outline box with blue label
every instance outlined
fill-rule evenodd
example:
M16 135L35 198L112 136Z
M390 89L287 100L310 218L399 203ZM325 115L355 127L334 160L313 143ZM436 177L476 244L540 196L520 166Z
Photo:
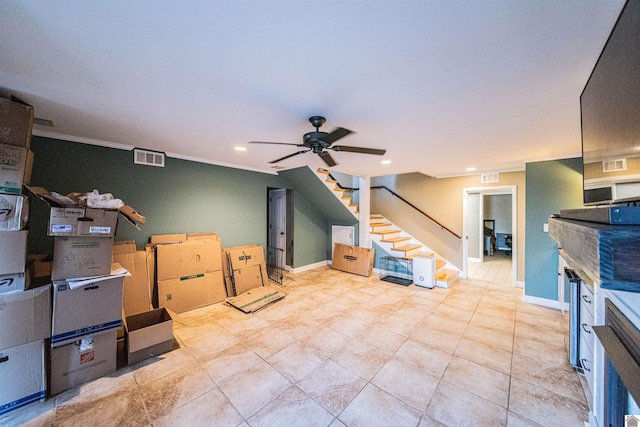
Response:
M76 287L72 280L53 281L53 306L52 317L51 346L56 347L76 341L86 335L99 333L110 329L114 330L123 326L122 317L123 276L105 276Z
M39 340L6 349L0 350L0 416L23 407L34 402L43 401L46 395L46 376L44 350L45 350L44 340Z
M105 237L113 237L115 234L119 214L118 210L99 209L80 207L51 207L50 212L49 225L47 234L50 236L82 236Z

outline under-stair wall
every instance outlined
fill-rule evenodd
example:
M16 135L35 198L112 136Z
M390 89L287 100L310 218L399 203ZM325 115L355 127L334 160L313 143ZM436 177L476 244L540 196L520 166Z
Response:
M381 215L404 230L420 242L428 242L429 248L443 258L448 260L457 270L462 270L462 265L460 257L462 250L462 239L459 238L427 218L418 211L411 207L384 189L371 189L371 211ZM440 220L446 220L446 218Z

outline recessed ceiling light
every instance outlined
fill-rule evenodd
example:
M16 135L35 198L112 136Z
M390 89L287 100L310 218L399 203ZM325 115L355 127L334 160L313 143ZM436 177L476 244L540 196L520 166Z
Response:
M237 146L233 148L237 151L247 151L247 148L245 147Z
M465 171L470 172L474 171L477 169L474 167L469 167L465 169L467 170Z
M385 160L381 161L381 164L390 164L391 162L391 160Z

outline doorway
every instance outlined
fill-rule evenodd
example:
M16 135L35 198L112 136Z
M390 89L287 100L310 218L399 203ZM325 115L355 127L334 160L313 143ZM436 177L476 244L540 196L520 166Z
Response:
M267 224L267 267L270 280L275 282L281 284L286 266L293 266L293 221L292 204L290 190L279 188L268 188Z
M470 269L470 263L482 263L492 255L490 249L500 247L499 254L501 258L510 257L511 265L511 284L517 287L517 186L505 186L470 188L463 188L463 277L469 277ZM495 227L496 240L495 247L485 239L485 230L486 226L485 219L496 220L488 226ZM486 212L494 212L490 215L499 217L499 222L494 218L486 218ZM511 248L504 247L506 240ZM506 205L507 212L502 212ZM499 247L496 239L500 238ZM498 258L491 258L492 262Z

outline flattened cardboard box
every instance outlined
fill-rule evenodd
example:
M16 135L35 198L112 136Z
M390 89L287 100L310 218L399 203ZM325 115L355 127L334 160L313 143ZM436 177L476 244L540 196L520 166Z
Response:
M158 281L158 303L160 308L167 308L177 313L180 313L222 301L226 298L223 277L221 271L215 271L192 276L187 276L180 278Z
M120 328L122 324L122 291L123 277L119 276L71 289L67 281L53 281L53 306L51 340L51 347L57 347L75 341L87 334L96 334L107 330Z
M20 194L22 190L22 185L28 185L30 180L33 163L33 153L26 148L9 145L0 145L0 193L15 194Z
M0 294L0 325L2 325L2 332L0 336L0 349L19 346L31 342L43 340L49 338L51 334L51 284L37 288L14 293Z
M223 249L222 256L222 266L225 283L226 291L228 297L232 297L236 295L233 291L234 286L232 280L232 270L230 264L229 256L228 255L230 251L247 248L254 248L258 245L248 245L246 246L240 246L228 248Z
M65 345L51 349L50 395L55 395L79 385L115 372L117 367L117 333L115 329L97 334L88 335L81 339Z
M0 144L12 145L22 147L29 148L31 140L34 121L34 112L33 107L22 102L16 102L4 98L0 98Z
M263 265L259 264L246 267L233 271L233 283L236 295L239 295L251 289L262 286L266 286L269 284L265 282L265 277L268 273L263 269Z
M52 280L62 280L72 278L99 276L110 274L113 243L113 238L91 237L55 237L54 244L54 250L52 266Z
M23 407L34 402L43 401L46 395L46 374L44 353L45 349L44 340L38 340L0 351L0 360L4 360L0 364L0 416Z
M172 317L165 308L161 308L126 317L125 326L127 337L127 354L128 366L151 357L159 355L172 350L173 342L173 324Z
M119 213L117 210L96 209L80 207L50 207L49 225L47 235L52 236L81 236L112 237L115 235Z
M221 245L219 241L205 240L196 240L170 244L162 244L156 246L156 281L161 281L199 274L207 272L217 271L222 269L221 255Z
M187 235L183 233L181 234L174 234L152 235L150 238L150 244L153 246L160 244L171 243L179 243L187 240Z
M332 263L331 267L334 269L360 275L368 277L371 275L375 256L375 250L372 248L365 248L342 244L334 243L334 249Z
M151 292L148 271L148 261L150 257L146 251L137 249L135 241L114 241L112 263L118 263L129 272L132 276L125 277L123 289L123 303L125 315L130 316L135 314L147 312L151 309Z
M226 301L234 307L246 313L250 313L259 310L276 301L285 297L287 294L283 291L270 286L261 286L245 292L235 297L227 298Z
M6 275L25 272L27 256L27 230L22 230L20 231L0 231L0 275Z
M29 209L29 198L22 195L16 195L0 194L0 231L18 231L24 229L28 223Z

